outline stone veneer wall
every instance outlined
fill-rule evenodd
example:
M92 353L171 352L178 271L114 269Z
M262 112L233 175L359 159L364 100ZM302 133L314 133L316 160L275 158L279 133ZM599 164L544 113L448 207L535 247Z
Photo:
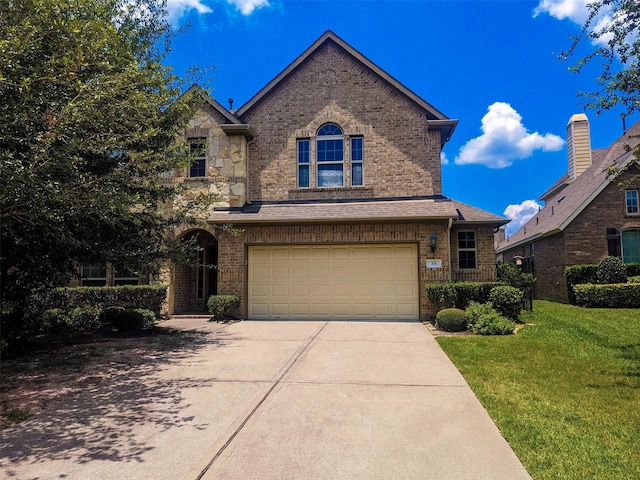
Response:
M340 243L379 243L412 242L419 243L420 316L424 319L437 314L437 307L427 301L424 288L426 284L436 282L447 282L449 278L449 264L445 239L447 238L447 224L434 224L401 223L397 224L305 225L281 226L243 226L244 234L234 238L225 232L218 232L219 256L218 291L222 294L239 294L243 301L241 312L246 311L245 273L246 269L246 249L247 245L266 244L317 244ZM493 231L489 227L477 231L479 260L478 280L495 280L495 263L493 251ZM440 240L435 256L442 260L442 269L426 269L426 260L434 258L430 248L430 237L434 232ZM452 249L453 259L457 258L457 252ZM457 269L456 261L453 267Z
M249 200L275 201L306 199L421 196L442 194L439 132L428 131L427 113L333 43L329 42L242 116L242 121L250 124L257 135L257 140L250 145L249 182ZM316 185L315 156L315 136L319 127L328 122L336 123L343 129L345 137L362 136L364 140L364 185L360 187L333 189L297 189L296 139L310 138L311 186ZM350 185L349 148L345 146L346 156L344 166L345 186Z
M188 182L191 188L188 192L184 194L183 201L192 200L197 194L215 194L218 198L214 206L223 208L234 207L241 207L246 204L247 196L246 168L247 156L247 142L244 136L240 135L228 136L219 126L226 120L216 111L212 108L203 108L189 123L183 139L194 138L205 138L207 146L205 157L206 165L206 177L189 178L187 168L175 172L168 181L181 182Z

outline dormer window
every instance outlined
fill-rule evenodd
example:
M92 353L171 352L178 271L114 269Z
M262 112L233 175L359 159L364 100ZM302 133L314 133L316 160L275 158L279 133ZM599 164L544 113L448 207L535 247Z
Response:
M638 215L640 211L639 208L639 194L638 190L625 190L626 210L626 214L631 215Z
M317 158L317 181L318 187L342 187L344 184L344 141L343 132L341 128L334 124L326 124L318 130L316 144L317 148L316 152Z

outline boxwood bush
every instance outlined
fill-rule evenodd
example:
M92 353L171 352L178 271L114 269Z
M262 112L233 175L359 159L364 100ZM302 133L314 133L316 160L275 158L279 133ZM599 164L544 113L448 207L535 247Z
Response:
M439 330L449 332L467 331L467 317L464 310L455 308L450 308L439 311L436 316L435 325Z
M621 284L580 284L573 287L577 305L587 307L610 308L640 308L640 283L625 283Z
M209 311L215 316L221 317L228 314L232 310L239 307L241 303L241 298L236 295L213 295L208 298L207 304Z
M104 323L111 328L119 332L132 332L150 329L154 326L156 318L154 312L146 309L126 309L122 307L107 307L102 313L101 318Z
M564 273L566 281L569 304L576 304L575 292L573 287L578 284L597 283L597 265L593 264L585 264L581 265L575 265L566 267Z

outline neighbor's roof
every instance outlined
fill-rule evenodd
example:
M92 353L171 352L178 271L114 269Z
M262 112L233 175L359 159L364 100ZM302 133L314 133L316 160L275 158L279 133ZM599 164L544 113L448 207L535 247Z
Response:
M505 224L509 220L439 195L434 197L383 199L378 199L289 202L255 202L237 210L214 211L209 218L210 223L248 224L279 223L332 223L442 220L452 219L457 222L487 224L498 226Z
M440 131L443 144L449 140L459 121L449 118L367 58L330 30L328 30L288 66L239 109L234 113L240 118L254 107L274 89L283 82L309 58L327 43L332 42L390 85L425 111L429 126Z
M564 230L597 196L610 182L608 175L608 168L613 167L623 168L634 158L629 148L640 143L640 121L638 121L623 135L605 149L592 150L592 165L574 180L568 183L566 174L556 182L542 195L541 199L545 200L545 206L530 220L521 228L508 238L497 245L496 254L528 242L534 239L554 234Z

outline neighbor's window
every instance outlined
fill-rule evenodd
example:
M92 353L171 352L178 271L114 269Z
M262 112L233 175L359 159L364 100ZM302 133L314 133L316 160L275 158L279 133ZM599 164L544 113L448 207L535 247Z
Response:
M310 160L309 153L310 142L309 139L302 139L297 141L297 153L298 175L298 187L303 188L307 188L310 186L309 169L310 168L309 161Z
M639 207L639 194L638 190L625 190L626 206L626 214L637 214L640 212Z
M640 263L640 229L633 229L621 232L622 259L624 263Z
M352 137L350 141L351 147L351 186L363 186L363 137Z
M326 124L318 130L316 143L317 147L316 155L317 157L317 187L342 187L344 183L343 163L344 159L344 141L342 129L334 124Z
M206 158L205 156L206 148L206 138L189 138L190 150L190 154L194 159L189 171L189 177L205 177Z
M477 256L475 232L473 231L460 231L458 234L458 249L459 269L477 269L477 262L476 260Z

